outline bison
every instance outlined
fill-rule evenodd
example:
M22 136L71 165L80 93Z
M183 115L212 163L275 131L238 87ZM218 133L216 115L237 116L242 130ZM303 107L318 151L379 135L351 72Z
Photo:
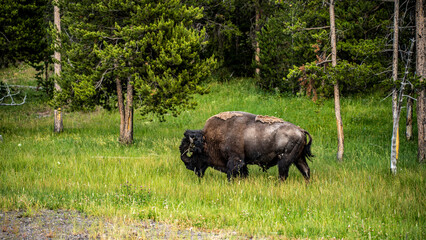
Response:
M248 176L247 164L255 164L260 166L265 171L273 166L278 165L279 177L283 180L287 179L290 165L294 164L308 182L310 177L310 170L306 160L313 156L310 149L312 142L312 138L307 131L291 123L286 122L279 118L267 116L255 115L250 113L233 111L220 113L209 118L202 130L186 130L180 146L181 159L189 170L194 171L196 175L202 178L208 166L225 173L229 181L238 175L244 177ZM307 136L310 138L307 143Z

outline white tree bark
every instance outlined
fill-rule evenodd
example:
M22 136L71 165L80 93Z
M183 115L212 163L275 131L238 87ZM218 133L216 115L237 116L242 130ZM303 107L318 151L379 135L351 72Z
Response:
M392 76L394 84L394 87L392 95L392 102L393 124L393 128L391 142L390 170L392 174L396 174L397 170L397 164L399 145L399 122L398 99L398 93L396 88L396 84L398 77L398 37L399 29L398 31L399 11L399 0L395 0L394 7L394 28L393 51L393 64L392 66L393 72Z
M406 124L406 139L410 141L413 137L413 104L414 100L412 98L408 98L407 101L407 107Z
M61 31L60 10L58 6L56 5L58 4L57 0L54 3L54 25L56 29L57 37L56 35L56 40L54 56L55 61L54 62L54 72L57 78L61 75L61 53L57 50L60 46L60 37L59 35ZM63 130L63 120L62 118L63 114L60 108L54 110L54 132L62 132ZM54 85L55 90L59 92L62 90L60 86L57 81L58 80L55 80Z
M60 47L60 38L59 34L61 33L61 27L60 10L58 6L56 4L54 7L54 23L55 29L57 32L55 48L56 48L54 52L54 57L55 61L54 66L54 71L55 75L60 76L61 74L61 53L56 49ZM54 82L55 86L54 86L57 91L61 91L61 88L57 82L57 81Z
M5 84L6 91L6 95L1 97L0 98L0 106L16 106L25 104L27 95L25 94L24 98L21 103L17 103L15 102L13 97L20 94L20 91L16 92L17 93L12 93L10 89L8 84ZM2 102L6 99L10 99L10 103L4 103Z
M259 69L260 63L260 50L259 41L257 35L259 34L260 30L260 22L259 24L261 14L260 3L259 1L256 2L255 11L255 34L256 34L255 39L255 61L257 65L255 71L257 78L260 74L260 67Z
M338 137L338 146L337 157L338 161L342 161L344 152L344 140L343 125L341 115L340 98L339 87L339 83L337 79L334 85L334 93L335 113L336 121ZM329 9L330 17L331 46L332 52L332 66L336 68L337 62L336 31L335 25L334 0L331 0Z

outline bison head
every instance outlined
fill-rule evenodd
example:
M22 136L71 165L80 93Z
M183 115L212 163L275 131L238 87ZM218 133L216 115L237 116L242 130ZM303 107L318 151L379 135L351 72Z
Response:
M200 177L204 176L204 173L208 166L205 162L204 158L203 135L202 130L188 130L184 133L184 137L182 140L180 147L181 159L184 163L187 169L193 171Z

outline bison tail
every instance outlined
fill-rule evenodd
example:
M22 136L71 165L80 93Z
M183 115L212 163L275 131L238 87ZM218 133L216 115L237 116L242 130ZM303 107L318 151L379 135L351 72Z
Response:
M304 147L303 152L303 156L304 158L312 161L310 158L312 157L316 157L311 153L311 150L312 139L311 135L306 131L303 132L306 134L304 135L309 137L309 141Z

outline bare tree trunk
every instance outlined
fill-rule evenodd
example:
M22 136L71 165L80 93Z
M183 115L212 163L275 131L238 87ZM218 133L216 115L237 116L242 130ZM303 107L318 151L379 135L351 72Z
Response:
M398 27L399 15L399 0L395 0L394 7L394 28L393 51L393 63L392 68L393 72L392 76L394 84L394 87L392 95L392 102L393 124L393 129L391 141L391 148L390 167L390 171L395 175L397 171L397 165L399 145L399 124L398 97L398 93L396 83L398 79L398 35L399 31Z
M120 141L124 138L125 120L125 112L124 103L123 92L122 88L121 79L117 76L115 77L116 83L117 92L118 104L118 108L120 116L120 132L119 141L122 142Z
M338 137L338 146L337 157L338 161L342 161L344 152L344 141L343 124L341 116L340 98L339 87L339 83L337 79L334 85L334 94L335 112L337 129ZM334 8L334 0L330 0L330 6L329 10L330 14L330 26L331 38L332 60L332 67L336 67L337 63L337 59L336 36L335 19Z
M54 10L54 25L56 29L57 33L56 40L56 48L60 48L60 37L59 35L61 31L60 9L57 5L57 1L55 1ZM54 110L54 132L58 133L63 131L63 121L62 116L63 114L60 108ZM57 50L59 49L55 49L54 56L55 61L54 62L54 72L57 78L61 75L61 53ZM55 80L54 85L55 90L59 92L62 90L60 86L57 81L58 80Z
M62 113L61 108L59 108L54 110L54 132L61 132L63 129L63 124Z
M120 115L120 134L119 141L124 144L131 144L133 141L133 87L131 84L130 79L127 79L127 94L126 105L124 105L125 101L124 101L122 85L121 79L117 75L116 82L118 102L118 107Z
M125 124L125 128L123 136L122 142L126 144L131 144L133 141L133 84L132 86L130 76L127 80L127 90L126 103Z
M418 116L417 114L418 130L418 161L421 162L425 162L426 160L426 91L424 87L423 88L418 95L417 106L417 110ZM425 78L425 76L422 77Z
M256 70L256 76L259 76L260 74L260 67L259 69L260 63L260 50L259 43L257 35L260 31L260 23L259 23L261 15L260 3L258 0L256 3L255 9L256 13L255 20L255 35L256 33L255 42L255 47L256 45L255 54L255 61L257 66L255 72Z
M417 113L418 135L418 162L426 162L426 90L424 86L426 75L425 61L426 55L426 35L425 18L426 0L416 0L416 48L417 52L416 59L416 70L417 74L421 77L420 82L421 80L423 86L420 90L418 95L417 104Z
M406 125L406 139L409 141L413 139L413 100L412 98L408 98L407 101L407 108Z
M55 47L57 48L60 47L60 39L59 35L61 32L61 26L60 11L59 7L55 5L54 8L54 22L55 28L57 32L56 41ZM55 48L54 57L55 60L54 65L54 71L55 75L60 76L61 74L61 53L56 49ZM61 88L57 82L58 81L55 81L54 86L56 91L61 91Z

